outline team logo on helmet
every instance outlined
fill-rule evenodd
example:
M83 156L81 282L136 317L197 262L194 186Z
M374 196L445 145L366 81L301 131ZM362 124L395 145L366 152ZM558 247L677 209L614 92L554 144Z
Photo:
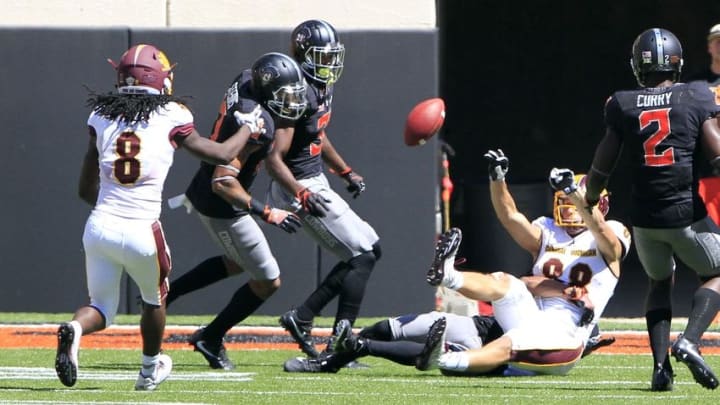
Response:
M275 66L266 65L259 68L259 73L262 83L265 84L269 83L272 80L280 76L279 72Z

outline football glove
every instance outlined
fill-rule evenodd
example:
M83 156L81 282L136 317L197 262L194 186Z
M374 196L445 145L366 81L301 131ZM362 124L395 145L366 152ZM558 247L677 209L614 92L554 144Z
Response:
M241 113L236 110L233 114L234 117L239 126L247 126L253 134L263 134L267 131L264 127L264 120L265 119L261 118L262 112L260 105L257 105L254 110L248 113Z
M271 208L263 215L263 219L268 223L276 226L289 233L295 233L302 225L299 217L295 214L291 212L276 208Z
M330 209L326 204L331 201L318 194L311 192L307 187L297 192L296 197L305 211L316 217L324 217Z
M574 174L572 170L564 168L560 169L556 168L553 168L550 173L549 178L549 182L551 187L556 191L562 191L566 194L569 194L577 190L577 185L574 180Z
M363 177L359 175L350 169L345 173L340 175L347 184L346 190L352 194L353 198L357 198L362 192L364 192L366 187L364 181Z
M492 181L503 181L509 169L509 161L508 157L506 157L501 149L496 150L490 150L483 155L488 162L488 170L489 176Z

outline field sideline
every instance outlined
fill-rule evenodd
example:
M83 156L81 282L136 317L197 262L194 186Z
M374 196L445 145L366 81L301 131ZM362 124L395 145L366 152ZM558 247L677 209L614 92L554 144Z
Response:
M674 402L679 403L716 403L720 392L706 390L695 383L685 366L673 361L676 375L675 391L659 393L649 392L651 359L648 353L643 320L607 320L600 324L604 335L617 337L616 343L584 359L567 376L468 378L442 376L437 370L422 372L381 359L366 357L361 360L370 365L369 369L345 369L335 374L290 374L282 371L282 362L300 353L285 331L277 327L277 317L253 317L247 321L249 327L234 327L227 343L229 356L238 367L231 372L212 370L198 353L193 352L185 340L197 327L210 321L212 316L187 317L169 316L165 348L174 361L173 375L154 393L132 391L139 364L139 341L136 316L121 316L118 324L101 333L83 337L78 384L71 388L64 387L57 379L53 368L56 324L70 318L70 314L0 314L0 404L127 404L131 403L220 404L363 404L396 403L430 404L501 403L525 404L552 403L593 404ZM703 352L709 364L716 370L720 370L720 326L714 323L704 338ZM330 331L331 318L320 318L315 332L320 343ZM4 335L25 342L15 347L6 347ZM382 318L362 318L357 326L365 326ZM679 319L673 322L674 333L682 329L685 320ZM106 343L95 348L94 335ZM273 339L267 347L256 345L265 339ZM629 349L638 354L620 354Z

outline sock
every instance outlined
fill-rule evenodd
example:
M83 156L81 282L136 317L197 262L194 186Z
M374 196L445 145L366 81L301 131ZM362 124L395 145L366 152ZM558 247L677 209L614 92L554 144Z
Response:
M159 361L159 353L153 356L142 355L142 365L141 374L145 377L151 377Z
M379 341L366 339L364 343L367 348L368 355L384 358L403 365L414 366L416 359L421 353L425 344L411 341Z
M439 368L446 370L457 371L464 371L468 369L469 365L469 358L466 352L448 352L441 355L438 361Z
M672 313L669 308L662 308L648 311L645 315L651 350L653 355L654 364L658 367L664 365L667 358L668 350L670 343L670 334Z
M165 305L168 305L181 296L202 288L228 277L228 274L222 256L217 256L207 259L199 264L179 278L171 282Z
M683 334L684 337L692 342L697 344L700 342L702 335L707 329L720 309L720 294L713 290L701 287L694 294L691 311L686 328Z
M221 342L224 335L234 326L256 311L265 301L258 297L251 289L248 282L236 291L231 300L227 305L213 320L210 324L206 326L203 332L203 339L209 342L214 343Z
M464 276L463 272L455 270L454 267L450 268L451 267L446 267L445 272L443 279L441 283L444 286L453 290L458 290L463 286L464 282Z
M363 300L367 283L375 264L375 256L370 252L359 255L348 262L352 268L346 274L342 282L339 295L338 304L335 320L336 325L339 319L348 319L352 324L356 320Z
M344 262L340 262L335 266L322 282L320 286L310 295L302 305L296 308L298 316L301 320L308 321L312 321L315 316L339 293L344 278L351 266Z
M82 336L83 330L83 329L79 321L75 320L74 320L70 322L70 324L73 328L77 336Z

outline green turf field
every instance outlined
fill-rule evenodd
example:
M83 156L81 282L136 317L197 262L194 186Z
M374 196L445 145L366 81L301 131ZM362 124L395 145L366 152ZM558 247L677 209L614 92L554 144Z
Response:
M653 393L648 390L651 360L648 355L609 355L595 354L586 358L567 376L549 377L476 378L444 377L437 370L424 373L380 359L364 358L370 369L341 370L338 374L290 374L282 371L282 362L300 352L292 351L248 351L230 350L229 355L238 368L231 372L210 370L200 355L189 350L168 351L174 362L173 374L154 392L134 392L133 387L139 367L139 350L81 350L78 383L72 388L66 388L56 378L53 366L55 350L43 349L0 350L0 403L34 404L133 403L272 404L522 404L601 404L675 403L709 404L718 403L720 391L708 391L696 384L684 365L673 363L677 375L675 390L669 393ZM0 323L56 322L68 319L68 315L23 314L19 315L0 314ZM212 317L170 317L169 324L198 323ZM720 370L720 356L706 356L714 370ZM642 327L642 322L619 322L618 325L631 325L627 329ZM275 318L255 317L253 323L266 324ZM137 321L135 317L121 318L121 323Z

